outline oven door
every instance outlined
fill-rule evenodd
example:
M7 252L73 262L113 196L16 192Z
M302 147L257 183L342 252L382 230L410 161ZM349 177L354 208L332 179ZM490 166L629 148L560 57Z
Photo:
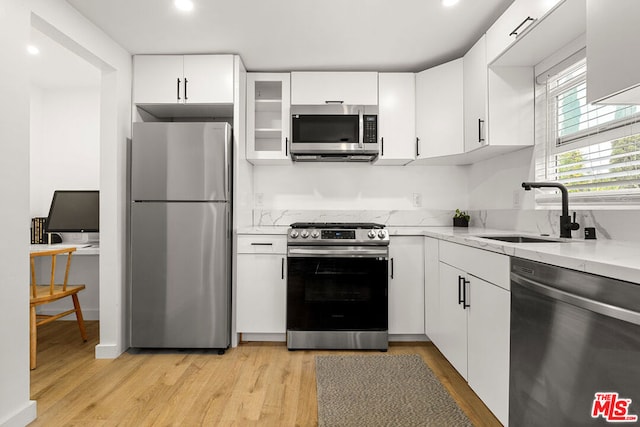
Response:
M308 247L289 247L288 255L287 304L287 331L386 331L388 327L388 274L388 247L342 246L332 246Z

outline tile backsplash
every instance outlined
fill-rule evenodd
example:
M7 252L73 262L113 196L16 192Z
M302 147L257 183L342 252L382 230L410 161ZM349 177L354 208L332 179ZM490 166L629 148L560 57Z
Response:
M287 226L295 222L374 222L392 226L451 226L452 222L453 210L439 209L404 210L290 210L253 210L253 225L257 227L272 226ZM470 225L476 227L517 231L538 234L559 235L559 222L560 210L538 210L495 209L491 210L469 210L471 217ZM580 225L580 229L572 233L575 238L584 238L584 227L595 227L597 239L605 239L629 241L640 241L640 227L636 222L640 217L640 210L576 210L576 220Z
M559 224L560 210L532 210L497 209L493 210L482 210L469 212L472 216L472 225L477 227L503 229L555 236L559 236ZM576 222L580 225L580 229L572 232L574 237L584 238L584 227L595 227L597 239L605 239L629 241L640 241L640 228L636 222L640 217L640 210L576 210Z

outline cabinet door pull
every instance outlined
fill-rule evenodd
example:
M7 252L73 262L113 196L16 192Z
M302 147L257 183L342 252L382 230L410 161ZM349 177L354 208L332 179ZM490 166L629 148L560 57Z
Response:
M342 104L345 102L341 100L327 100L326 99L325 104Z
M289 143L288 141L288 137L286 137L285 140L285 157L289 156L288 155L288 147Z
M462 285L462 299L463 309L469 308L470 306L471 305L467 303L467 297L466 288L470 281L467 280L463 278Z
M384 137L381 137L381 156L384 156Z
M518 31L523 25L529 21L535 21L535 19L529 16L519 24L509 35L509 36L518 35Z
M188 81L186 77L185 76L184 83L184 91L185 97L184 95L185 102L188 99L187 94L187 87Z
M485 121L484 120L479 118L478 121L478 142L481 143L485 141L485 140L483 137L483 125Z
M458 304L464 303L463 302L461 287L461 284L464 279L463 277L459 275L458 278Z
M391 265L391 271L390 278L393 279L394 277L394 258L392 258L390 259Z
M416 137L416 156L417 158L420 154L419 149L419 139L420 138Z
M177 100L178 100L182 99L180 97L180 87L181 79L179 78L177 78Z
M281 260L281 279L285 280L284 279L285 277L284 275L285 263L285 259L284 256Z

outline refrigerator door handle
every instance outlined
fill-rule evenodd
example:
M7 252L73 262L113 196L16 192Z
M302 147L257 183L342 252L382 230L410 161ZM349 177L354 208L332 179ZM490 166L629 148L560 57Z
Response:
M231 139L232 137L231 135L227 135L225 131L225 144L224 157L225 155L224 187L226 192L225 199L230 201L229 198L231 194L231 189L230 187L232 179L231 178L231 174L232 168L230 167L229 150L230 145L226 143L227 138Z

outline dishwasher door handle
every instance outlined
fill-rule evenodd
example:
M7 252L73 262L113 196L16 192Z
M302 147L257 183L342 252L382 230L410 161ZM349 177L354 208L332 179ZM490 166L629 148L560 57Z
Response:
M635 324L640 326L640 313L630 310L601 302L581 296L572 294L532 280L511 271L511 281L530 290L560 301L609 317Z

